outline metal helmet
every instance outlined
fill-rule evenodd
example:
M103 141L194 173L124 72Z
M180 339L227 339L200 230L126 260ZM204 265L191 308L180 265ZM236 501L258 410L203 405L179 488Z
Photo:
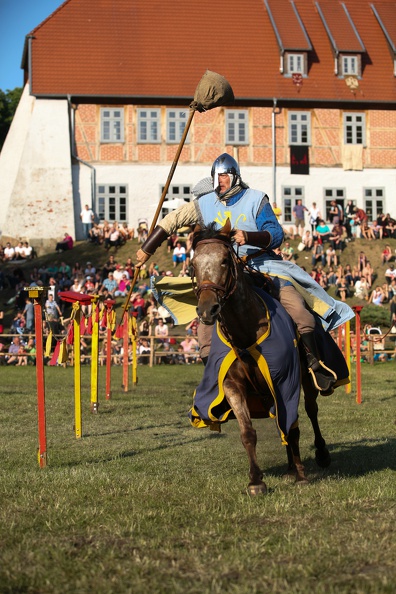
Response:
M240 175L240 171L239 166L236 160L227 153L222 153L214 162L212 166L211 172L211 176L213 181L213 185L215 192L219 185L218 175L226 173L230 176L230 188L232 188L241 181Z

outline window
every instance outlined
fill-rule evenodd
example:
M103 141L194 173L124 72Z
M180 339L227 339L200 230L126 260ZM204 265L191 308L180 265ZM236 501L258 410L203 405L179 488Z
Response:
M365 113L343 113L344 125L344 144L361 144L365 145Z
M185 129L188 119L188 111L181 109L167 109L167 143L179 143L181 139ZM189 135L187 135L186 142L189 142Z
M124 110L121 108L101 108L101 142L124 142Z
M106 220L110 222L116 221L119 222L127 222L127 215L128 197L127 186L123 185L99 185L97 188L97 203L96 210L100 221Z
M289 112L289 145L310 145L311 141L311 116L310 112L296 111L298 112Z
M160 109L138 109L138 133L137 135L139 143L160 143Z
M345 189L341 188L325 188L324 192L325 198L325 213L323 213L326 220L328 221L330 220L329 213L331 206L331 200L335 200L337 204L341 206L344 212L345 193Z
M248 110L226 110L226 144L237 145L248 144Z
M192 189L190 185L170 185L167 194L166 199L163 204L161 214L163 218L170 211L181 206L185 202L191 201L192 197L191 193ZM164 189L164 185L160 189L162 195Z
M304 66L305 62L304 58L304 54L287 54L287 73L289 74L298 73L305 74L305 68Z
M357 56L348 56L344 55L340 57L341 63L341 74L344 76L359 76L359 62Z
M282 201L283 223L290 223L294 221L293 212L293 208L299 199L304 200L304 187L288 186L282 186Z
M384 212L384 188L364 188L364 209L370 221L376 220L378 216Z

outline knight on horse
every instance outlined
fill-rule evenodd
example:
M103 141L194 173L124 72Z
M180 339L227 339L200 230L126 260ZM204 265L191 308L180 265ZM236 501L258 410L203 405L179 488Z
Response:
M233 229L234 249L250 270L270 275L274 294L296 325L305 353L307 366L314 386L323 395L330 395L337 382L337 373L324 363L317 344L315 328L319 319L324 329L329 330L335 328L354 316L352 309L346 303L331 298L302 268L291 262L285 261L273 251L280 246L283 240L283 230L276 217L269 202L268 196L262 191L252 189L242 180L238 163L225 152L214 161L211 171L212 186L208 188L204 179L195 189L196 199L180 207L163 218L136 254L140 266L148 260L167 237L182 227L199 225L207 226L213 222L220 230L229 218ZM200 323L198 335L202 359L206 363L211 345L213 326Z

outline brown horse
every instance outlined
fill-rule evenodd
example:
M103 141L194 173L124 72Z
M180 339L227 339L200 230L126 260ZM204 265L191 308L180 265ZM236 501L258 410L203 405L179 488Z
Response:
M232 246L231 223L227 221L226 226L216 231L212 225L202 231L198 226L195 230L194 255L192 264L194 272L193 282L198 300L197 313L201 323L211 325L218 323L221 340L230 346L232 363L224 372L220 390L224 396L225 407L233 411L224 413L223 420L232 412L238 421L242 442L249 458L250 478L247 492L252 495L266 493L267 488L257 461L256 450L257 437L251 418L270 416L277 394L276 382L285 383L286 378L280 376L290 375L294 377L290 390L297 395L297 402L287 430L283 427L284 441L287 445L289 472L295 474L297 483L308 483L300 456L299 447L299 430L297 420L298 399L301 385L304 389L306 410L314 429L317 463L324 468L330 464L330 456L319 428L316 398L318 394L306 372L300 372L299 356L294 327L290 319L276 300L265 302L252 288L252 283ZM270 347L274 367L283 370L273 384L265 363L261 363L254 346L274 336L276 328L273 319L281 317L282 310L292 328L285 326L280 341L280 347ZM198 416L199 405L197 392L192 411ZM278 402L275 408L277 416L282 414L283 404ZM214 408L204 423L210 426ZM277 314L270 319L269 310L276 308ZM213 344L207 367L212 356Z

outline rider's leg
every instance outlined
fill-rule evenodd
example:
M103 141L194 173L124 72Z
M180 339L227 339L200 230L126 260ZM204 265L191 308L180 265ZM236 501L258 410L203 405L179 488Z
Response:
M311 375L313 383L318 390L325 393L332 393L332 387L337 379L336 373L325 365L321 360L315 337L315 319L311 312L306 308L304 299L296 289L290 285L280 288L279 299L281 303L296 324L299 332L306 356L308 369Z

